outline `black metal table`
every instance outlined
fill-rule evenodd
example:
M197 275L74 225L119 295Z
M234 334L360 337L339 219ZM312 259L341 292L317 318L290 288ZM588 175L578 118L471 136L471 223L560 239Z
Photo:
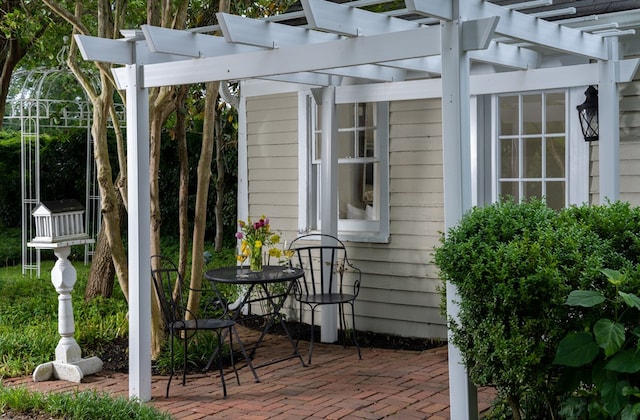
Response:
M247 289L237 310L231 312L230 314L234 320L238 320L242 307L257 302L266 302L267 313L257 315L266 321L259 338L255 344L251 347L250 358L254 357L256 351L276 319L280 321L283 330L292 345L293 353L287 356L250 367L257 368L298 357L302 365L306 366L290 333L283 318L279 313L291 291L297 279L303 276L303 270L298 268L287 268L280 266L264 266L261 272L250 272L248 268L243 268L234 266L213 269L205 272L205 278L213 283L215 289L218 290L215 284L223 284L246 285ZM283 289L275 293L268 287L275 284L283 284ZM254 376L259 380L254 370Z

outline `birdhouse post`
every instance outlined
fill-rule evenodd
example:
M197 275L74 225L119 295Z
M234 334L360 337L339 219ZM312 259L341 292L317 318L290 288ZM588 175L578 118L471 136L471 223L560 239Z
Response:
M42 201L31 214L35 217L36 236L27 246L42 249L52 249L57 258L56 262L51 272L51 282L59 294L58 301L58 330L61 337L55 351L55 361L45 363L37 366L33 374L33 378L36 382L48 380L54 378L79 383L85 375L96 373L102 369L103 362L98 357L82 358L81 350L74 337L75 329L71 295L74 286L77 279L76 270L68 259L72 246L94 242L86 233L84 226L84 207L76 200Z

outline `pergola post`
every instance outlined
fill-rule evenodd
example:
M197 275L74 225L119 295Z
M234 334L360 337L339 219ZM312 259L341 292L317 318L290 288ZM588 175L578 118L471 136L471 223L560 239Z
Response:
M607 39L609 60L599 61L598 107L599 127L599 204L606 204L608 200L614 201L619 199L620 192L619 147L620 149L619 99L617 85L617 71L619 55L619 43L617 37L611 37Z
M467 210L471 208L470 106L470 89L469 84L470 63L466 53L462 50L462 22L458 20L441 22L442 64L443 162L445 225L447 231L456 225ZM460 351L449 339L448 352L450 407L450 418L454 420L471 419L478 419L477 400L477 391L469 381ZM456 318L458 313L457 294L456 287L448 282L446 286L447 302L447 317Z
M335 92L335 86L322 87L322 102L321 106L322 120L321 130L322 134L321 143L321 202L320 206L321 216L321 233L337 237L338 227L338 161L337 128ZM324 305L321 311L321 341L331 343L337 341L337 305ZM330 270L332 267L326 266L322 270Z
M145 42L135 42L134 53L134 63L126 66L127 77L126 86L127 110L127 154L128 176L128 226L129 298L129 396L144 401L151 400L151 290L150 257L150 189L149 166L149 116L148 89L143 87L141 75L142 68L147 58Z

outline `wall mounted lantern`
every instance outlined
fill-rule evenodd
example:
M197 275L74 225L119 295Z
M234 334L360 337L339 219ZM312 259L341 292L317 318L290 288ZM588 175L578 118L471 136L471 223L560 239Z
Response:
M595 141L599 140L598 109L598 90L593 86L589 86L585 92L586 99L582 104L577 107L581 128L585 141Z

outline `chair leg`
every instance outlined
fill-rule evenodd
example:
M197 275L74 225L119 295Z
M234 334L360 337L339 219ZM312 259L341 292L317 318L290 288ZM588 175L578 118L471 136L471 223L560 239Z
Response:
M309 348L308 364L311 364L312 354L313 350L314 338L315 316L314 318L315 312L315 308L311 306L311 332Z
M183 356L183 370L182 385L185 386L186 384L186 379L187 363L188 341L186 331L183 338L184 347L183 348L184 351Z
M170 376L167 384L166 393L166 398L170 397L169 396L169 391L171 380L175 373L175 369L174 350L174 339L173 330L169 333L171 334L170 341L170 353L171 367Z
M219 364L219 372L220 374L223 391L223 398L227 398L227 390L225 381L223 368L222 345L222 337L221 330L216 330L216 332L218 340L218 350L219 358L218 356Z
M235 366L234 358L233 351L234 353L233 346L233 338L232 327L229 327L228 336L229 336L230 350L230 362L235 374L238 386L239 385L240 385L239 375L236 367Z
M362 360L361 350L359 346L359 344L357 340L357 331L355 323L355 310L353 302L350 302L352 315L352 319L353 337L353 341L357 349L358 353L359 359Z

